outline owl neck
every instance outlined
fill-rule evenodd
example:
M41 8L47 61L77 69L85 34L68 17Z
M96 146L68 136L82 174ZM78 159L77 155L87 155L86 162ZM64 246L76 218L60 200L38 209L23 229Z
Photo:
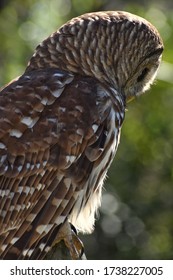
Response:
M74 36L64 34L57 32L45 40L37 47L35 52L28 64L26 71L31 71L36 69L47 68L56 68L73 73L93 77L103 83L108 84L118 89L117 77L117 73L114 73L114 69L112 56L110 44L108 41L106 43L106 38L102 38L102 42L101 47L97 38L91 41L84 37L80 46L80 40L75 39ZM109 46L107 50L106 46ZM105 39L105 43L103 42ZM105 44L105 48L103 46Z

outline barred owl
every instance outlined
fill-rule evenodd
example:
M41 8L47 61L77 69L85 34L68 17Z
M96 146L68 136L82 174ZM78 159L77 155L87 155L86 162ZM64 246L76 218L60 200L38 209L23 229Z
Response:
M115 155L119 142L121 128L125 114L126 103L149 88L155 78L163 49L163 43L157 30L148 22L142 18L126 12L118 11L88 13L73 19L68 22L38 45L23 75L10 83L1 90L0 97L0 259L42 259L56 241L58 234L59 226L68 220L81 232L92 232L96 213L101 201L102 185L109 167Z

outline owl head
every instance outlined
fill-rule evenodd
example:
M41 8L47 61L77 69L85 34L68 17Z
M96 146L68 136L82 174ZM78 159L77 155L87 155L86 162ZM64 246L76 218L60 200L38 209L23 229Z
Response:
M72 73L76 73L82 75L94 77L102 83L114 89L115 92L124 96L127 101L148 89L152 83L156 75L160 62L163 49L163 42L156 28L144 19L135 15L126 12L118 11L103 12L88 13L76 18L74 18L65 24L58 30L41 43L38 47L28 66L27 71L35 68L54 67L62 69Z

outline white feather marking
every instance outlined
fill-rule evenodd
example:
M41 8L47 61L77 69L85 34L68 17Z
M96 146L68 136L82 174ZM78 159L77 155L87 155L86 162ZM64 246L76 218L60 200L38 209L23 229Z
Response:
M63 77L65 75L62 73L57 73L53 74L53 77Z
M27 163L26 166L27 169L30 169L30 163Z
M0 149L5 149L6 147L1 141L0 144Z
M24 78L26 79L30 79L30 76L29 75L25 75Z
M26 206L27 210L31 205L31 202L28 202Z
M34 251L34 249L29 249L27 253L28 256L30 257Z
M34 190L34 188L33 187L25 186L23 192L27 194L33 192ZM32 191L32 189L33 189L33 190Z
M44 249L45 245L46 244L42 243L39 245L39 248L42 252Z
M20 167L19 165L17 169L19 173L20 171L21 173L21 171L23 167L21 164Z
M25 208L25 204L22 204L21 207L22 210L26 209Z
M30 222L32 222L35 218L37 215L37 214L30 213L27 217L26 220Z
M65 112L66 110L66 108L65 107L61 107L58 109L62 112Z
M48 100L45 96L41 101L41 102L43 105L47 105Z
M8 166L7 164L4 169L5 173L7 171L9 167Z
M71 184L71 179L69 178L65 178L64 180L64 184L65 184L68 189Z
M33 170L35 166L34 164L31 164L31 170Z
M60 89L59 89L55 91L52 92L52 95L57 98L59 97L64 89L62 88Z
M43 184L39 183L37 186L37 190L39 190L45 186L45 184Z
M62 200L63 199L58 199L54 197L52 201L52 205L56 206L59 205L60 205L60 204Z
M75 161L76 157L76 156L71 155L69 156L70 155L66 156L66 161L72 163Z
M11 205L8 210L11 211L15 210L14 209L14 205Z
M14 195L14 192L11 191L9 194L10 199L13 199Z
M58 122L57 121L57 119L55 118L47 118L48 121L54 123Z
M83 107L78 105L79 106L75 106L76 109L82 113L83 111Z
M30 190L27 191L32 195L35 191L35 188L33 187L26 187Z
M19 186L17 190L17 192L21 194L23 191L24 186L23 188L23 186Z
M83 129L78 128L76 131L77 134L83 137L84 136L84 132Z
M43 177L46 171L44 170L39 174ZM43 166L45 166L44 164Z
M38 121L39 117L36 118L32 120L32 123L27 127L29 128L33 128L33 127L36 123Z
M51 247L49 246L47 246L45 247L46 244L45 243L41 243L39 246L39 248L41 251L45 250L43 251L48 252L49 251Z
M0 195L1 197L8 196L10 192L10 190L8 189L4 190L0 190Z
M22 208L21 205L18 204L15 206L15 210L19 212L21 209Z
M12 238L12 240L10 242L10 244L15 244L18 240L20 238L17 237L16 237Z
M21 119L21 123L22 123L28 126L28 127L32 124L33 120L31 117L24 117Z
M4 190L0 190L0 196L3 197L5 196L5 191Z
M95 134L96 130L97 132L98 126L99 125L94 124L93 123L92 128Z
M23 256L26 256L28 252L28 250L26 249L22 251Z
M55 224L49 224L47 225L41 225L37 226L36 231L37 232L40 234L42 234L44 231L44 233L48 233L52 228L54 225Z
M49 101L48 99L47 105L52 105L55 101L57 99L50 99Z
M48 252L51 248L50 246L46 246L44 250L46 251L44 252Z
M54 222L55 222L55 224L59 225L63 223L64 223L66 216L60 216L56 218Z
M21 137L23 133L20 131L16 129L12 129L10 132L10 136L17 137L15 138L20 138Z
M2 252L3 251L7 248L8 244L3 245L1 247Z
M42 234L45 228L45 225L39 225L38 227L37 225L36 231L37 233Z
M37 169L39 169L41 164L38 162L36 165Z
M4 218L6 215L7 211L4 210L0 212L0 216Z
M47 163L46 159L44 162L43 160L43 167L45 167ZM42 177L44 175L43 173Z
M7 155L2 155L0 158L0 162L3 163L7 157Z

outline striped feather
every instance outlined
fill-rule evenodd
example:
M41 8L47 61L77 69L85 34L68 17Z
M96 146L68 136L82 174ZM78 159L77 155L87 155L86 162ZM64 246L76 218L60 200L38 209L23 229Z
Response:
M59 227L68 218L80 231L87 232L92 230L97 209L100 204L102 185L108 168L116 151L119 140L119 128L114 127L117 122L121 125L123 118L119 111L122 105L118 100L116 104L116 113L108 91L91 78L74 77L70 74L57 70L56 69L34 71L23 76L5 88L0 95L0 107L1 147L6 149L0 149L1 160L0 175L0 259L39 259L43 258L57 238ZM1 103L4 103L4 98L7 105L2 108ZM11 109L10 121L7 120ZM25 108L23 100L27 101ZM13 118L17 122L12 122Z

